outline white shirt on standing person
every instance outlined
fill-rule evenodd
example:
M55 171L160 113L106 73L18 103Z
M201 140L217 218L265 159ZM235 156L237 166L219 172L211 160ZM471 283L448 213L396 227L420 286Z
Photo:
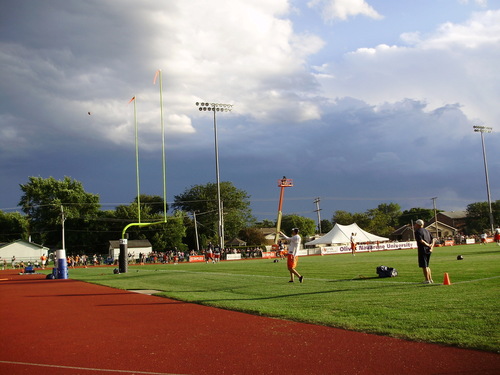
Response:
M297 256L298 251L300 247L301 242L301 238L299 234L295 233L291 238L287 236L282 233L286 240L290 241L289 243L288 250L288 254L290 254L294 256Z

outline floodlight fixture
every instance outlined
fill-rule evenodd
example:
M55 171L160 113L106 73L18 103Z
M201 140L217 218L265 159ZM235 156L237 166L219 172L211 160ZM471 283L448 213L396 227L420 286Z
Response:
M493 129L491 128L493 127L479 126L473 126L474 132L489 133L491 133Z

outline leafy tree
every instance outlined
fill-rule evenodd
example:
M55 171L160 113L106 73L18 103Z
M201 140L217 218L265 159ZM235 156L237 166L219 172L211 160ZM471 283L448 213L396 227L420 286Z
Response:
M331 221L326 219L322 219L320 223L321 225L321 232L324 233L328 233L333 227L333 225Z
M398 220L401 214L401 209L399 204L393 203L386 204L384 203L379 205L376 209L371 209L367 211L367 213L371 220L368 226L362 229L369 231L368 232L383 236L389 236L396 228L398 224Z
M51 246L55 246L61 244L61 239L60 228L63 210L65 218L88 218L95 217L100 208L98 195L85 192L82 183L67 177L60 181L50 177L46 179L39 177L29 177L29 183L20 186L24 193L19 203L30 222L30 232L33 236L37 235L38 242Z
M365 213L353 213L355 214L340 210L335 212L332 221L341 225L349 225L355 223L362 229L375 234L383 236L387 236L395 230L398 225L398 219L401 215L400 206L394 203L384 204L386 203L380 205L374 209L370 209Z
M147 227L148 229L147 237L152 244L154 250L159 251L164 251L176 249L182 251L188 250L187 246L182 242L186 234L186 227L184 224L184 219L186 214L180 211L176 211L173 216L168 216L166 223Z
M258 246L262 245L266 243L266 239L264 235L259 229L259 228L254 227L251 227L243 229L239 232L239 238L247 243L248 246Z
M354 223L358 224L360 228L367 230L369 230L366 228L369 228L371 221L371 219L367 213L355 213L352 215L353 221Z
M488 202L476 202L468 205L466 210L467 214L466 221L466 225L468 233L473 234L477 234L482 233L486 230L491 230L489 207ZM492 202L492 210L494 223L500 223L500 200L496 200L498 201Z
M332 219L333 223L339 224L342 225L349 225L355 222L352 214L346 211L340 210L336 210L338 211L335 211Z
M147 208L149 213L154 214L164 214L164 200L161 196L155 195L149 195L141 194L140 197L141 208L141 212ZM136 196L134 203L137 204L138 200ZM168 205L166 205L167 209L168 212Z
M265 219L261 221L256 223L255 226L255 227L260 228L271 228L276 227L276 222L271 220L269 220Z
M154 251L164 251L171 250L175 248L179 250L186 250L187 246L183 244L182 240L186 233L186 229L185 220L186 214L180 211L176 211L174 215L168 216L166 222L162 222L166 219L163 212L163 201L159 196L140 195L141 206L140 219L140 223L158 223L158 224L142 227L136 226L132 226L126 231L130 239L148 239L152 245ZM114 215L115 220L119 223L119 237L127 224L139 222L138 214L137 196L130 205L121 205L116 207Z
M332 219L333 223L337 223L341 225L349 225L355 223L359 225L363 229L369 227L370 219L367 213L356 213L352 214L346 211L338 210L340 211L335 211L334 215Z
M424 220L424 222L429 222L434 216L434 210L430 209L420 208L411 208L411 209L403 211L401 215L399 216L398 223L400 227L420 219Z
M116 240L120 238L122 229L126 222L124 220L115 218L114 211L99 211L95 217L90 219L82 218L73 218L67 219L65 223L66 243L66 249L69 254L85 254L90 255L94 253L100 254L104 254L108 253L109 243L110 240Z
M312 235L316 232L316 222L312 219L296 215L284 215L282 218L281 231L290 236L291 230L294 228L299 228L301 236L305 236Z
M205 185L196 185L186 190L181 194L174 197L174 202L173 207L186 212L196 212L199 232L200 237L204 236L208 239L215 243L217 242L218 226L218 216L217 185L214 183L209 183ZM240 230L246 227L255 220L251 215L249 196L245 191L238 189L230 182L221 182L220 186L221 196L221 200L223 203L225 238L229 238L237 236Z
M29 225L28 221L26 217L17 212L9 213L5 213L0 210L0 242L11 242L19 239L23 239L27 240L29 236L28 229Z

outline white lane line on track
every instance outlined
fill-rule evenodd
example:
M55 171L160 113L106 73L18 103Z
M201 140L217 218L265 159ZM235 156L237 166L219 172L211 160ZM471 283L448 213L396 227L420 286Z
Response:
M78 370L92 371L109 372L114 372L128 374L138 374L161 375L180 375L178 374L168 373L152 372L144 371L126 370L110 369L106 369L83 367L72 366L56 365L44 364L24 362L8 361L0 360L0 363L17 365L28 366L36 366L41 367L56 368Z

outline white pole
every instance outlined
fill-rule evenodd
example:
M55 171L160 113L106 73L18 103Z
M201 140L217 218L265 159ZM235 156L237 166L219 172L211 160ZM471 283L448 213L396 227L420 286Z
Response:
M62 231L62 249L65 250L65 217L63 207L63 205L60 206L61 211L61 215Z

